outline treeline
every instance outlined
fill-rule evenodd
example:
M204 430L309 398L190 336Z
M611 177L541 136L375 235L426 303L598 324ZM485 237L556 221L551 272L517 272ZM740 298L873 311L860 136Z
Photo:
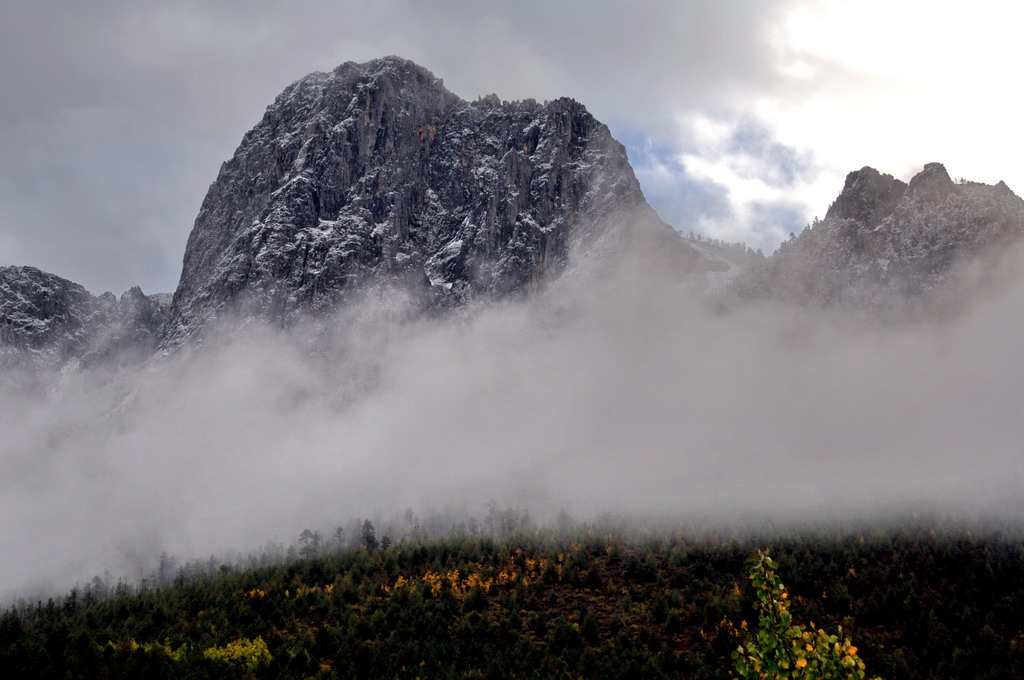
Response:
M760 249L755 250L743 242L729 242L705 236L691 230L688 234L682 235L684 239L700 245L701 248L735 264L749 266L765 262L766 258Z
M838 535L808 534L802 536L706 535L668 531L646 539L586 527L558 532L529 525L502 539L477 526L477 534L427 537L388 536L363 519L355 536L322 537L309 557L263 566L207 570L200 574L178 573L172 582L87 600L79 594L9 609L0 618L0 676L24 678L638 678L729 678L732 653L756 620L745 560L759 548L768 548L790 593L793 617L851 636L870 673L887 679L1024 677L1024 543L1018 534L919 528ZM293 548L311 547L313 530Z
M399 514L371 519L353 518L332 527L304 528L290 544L271 541L245 553L223 553L202 559L182 559L166 552L155 553L140 561L148 566L138 568L133 574L101 574L77 585L65 595L69 601L89 605L110 597L130 596L167 585L178 585L233 571L261 568L319 556L335 555L349 550L381 548L385 550L397 542L420 542L434 538L460 538L484 537L502 539L520 535L565 534L577 526L577 522L562 510L548 528L535 521L529 512L518 507L506 507L492 501L487 504L485 513L478 516L466 512L434 511L422 518L410 508ZM591 530L599 529L603 533L622 533L636 531L636 522L605 515L599 523L590 525ZM12 606L0 601L0 610L6 605L13 610L28 611L39 606L41 600L52 599L53 591L44 591L19 600Z

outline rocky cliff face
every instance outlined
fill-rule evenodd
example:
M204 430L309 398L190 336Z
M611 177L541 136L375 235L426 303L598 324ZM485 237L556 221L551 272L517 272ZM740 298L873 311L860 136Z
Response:
M96 298L80 285L33 267L8 266L0 268L0 365L27 364L45 368L56 368L70 360L80 360L86 363L108 360L120 361L144 357L154 350L170 307L169 295L147 296L136 286L118 298L108 292Z
M625 216L648 223L645 228L670 233L647 206L622 146L575 100L503 102L493 95L469 104L450 92L428 70L393 56L363 64L347 63L328 73L314 73L287 87L248 134L209 190L187 245L182 275L163 342L166 348L179 345L225 312L256 316L285 325L298 314L326 310L367 284L396 284L416 293L426 308L528 293L563 268L576 241L595 241ZM697 252L672 238L681 260L699 260Z
M1001 182L994 186L970 182L953 183L942 164L930 163L907 184L867 167L848 175L844 189L824 218L781 247L770 259L738 280L735 289L745 298L772 297L817 306L837 305L899 313L913 309L945 304L964 291L966 268L993 269L1005 246L1018 242L1024 233L1024 202Z
M59 355L72 355L84 352L88 326L94 299L82 286L32 267L0 267L0 340L7 349Z
M883 174L870 167L865 167L858 171L851 172L847 176L843 190L827 211L825 218L834 220L843 219L853 220L871 226L875 226L894 210L907 187L905 183L887 174Z

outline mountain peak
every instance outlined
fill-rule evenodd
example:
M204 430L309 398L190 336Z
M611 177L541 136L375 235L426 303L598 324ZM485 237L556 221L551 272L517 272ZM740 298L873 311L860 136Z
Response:
M42 367L58 367L72 357L87 362L105 359L127 360L129 356L146 356L156 344L167 312L167 306L160 296L147 296L136 285L119 298L108 292L95 298L81 285L30 266L0 266L0 366L25 359Z
M891 212L899 201L907 187L905 183L887 174L883 174L873 168L866 166L859 170L851 172L847 175L843 190L827 211L826 218L850 219L871 226L875 225Z
M456 305L468 300L528 293L564 268L572 245L595 242L615 216L636 209L666 231L647 204L620 143L580 104L571 100L506 102L493 95L472 105L447 90L429 70L402 58L391 56L362 63L346 62L329 73L313 73L288 87L267 110L259 124L249 131L208 192L188 242L163 346L176 347L226 310L285 324L305 312L332 309L352 292L368 285L400 285L427 306Z
M355 73L371 78L387 75L409 76L410 75L435 77L429 70L411 61L395 55L389 55L384 57L372 59L361 63L350 61L342 63L333 70L333 74L344 75Z
M1024 202L1002 183L995 186L969 182L956 186L941 163L929 163L907 184L867 167L849 174L842 191L822 221L779 249L760 271L755 271L739 284L740 293L752 297L769 294L804 303L868 308L894 317L927 309L948 311L961 300L964 287L977 284L982 269L995 271L1007 245L1024 237ZM973 276L964 277L969 264Z
M923 170L912 178L906 191L910 197L918 200L937 201L945 199L954 189L954 184L942 163L932 162L925 165Z

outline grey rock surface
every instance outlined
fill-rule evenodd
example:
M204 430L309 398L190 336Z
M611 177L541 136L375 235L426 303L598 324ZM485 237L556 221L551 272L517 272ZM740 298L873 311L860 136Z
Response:
M527 295L562 270L576 244L595 241L622 222L640 223L679 251L680 261L696 262L702 257L659 220L646 203L623 148L583 106L573 100L502 102L493 94L470 104L453 94L428 70L394 56L361 64L345 63L330 73L314 73L286 88L242 141L209 190L188 241L181 276L162 344L172 349L203 330L208 322L226 314L255 317L285 326L300 315L334 309L344 298L370 284L393 284L413 293L424 309L449 307L472 300Z
M109 360L121 362L138 360L151 354L158 340L169 309L169 295L146 295L136 286L118 298L108 292L96 298L81 285L29 266L0 266L0 363L31 365L42 368L57 368L71 360L79 360L86 364Z
M998 270L1001 257L1020 244L1024 229L1024 202L1002 182L994 186L971 182L954 183L940 163L930 163L907 184L868 167L848 175L844 189L821 221L817 221L784 245L762 264L736 280L734 292L744 299L773 298L815 306L839 306L878 311L896 316L915 310L944 309L954 304L988 273Z
M826 212L826 219L848 219L857 221L870 226L875 226L886 216L894 210L907 187L906 183L896 179L890 175L881 173L870 167L866 167L848 174L842 191Z
M86 350L89 321L96 301L83 286L32 267L8 266L0 268L0 342L9 349L59 356L81 354Z

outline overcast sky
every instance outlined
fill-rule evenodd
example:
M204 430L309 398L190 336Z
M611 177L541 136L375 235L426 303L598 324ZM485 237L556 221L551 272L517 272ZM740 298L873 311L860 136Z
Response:
M496 91L503 99L573 97L583 102L626 146L646 194L665 220L677 227L770 250L786 235L827 210L848 171L868 165L907 179L926 162L943 161L951 175L991 183L1003 179L1019 194L1024 192L1024 137L1019 132L1022 9L1003 0L902 2L786 0L584 1L388 0L199 1L95 0L12 0L0 7L0 265L32 264L81 283L95 293L141 285L147 293L174 290L185 242L206 189L245 133L284 86L310 72L390 54L405 56L430 69L464 99Z

